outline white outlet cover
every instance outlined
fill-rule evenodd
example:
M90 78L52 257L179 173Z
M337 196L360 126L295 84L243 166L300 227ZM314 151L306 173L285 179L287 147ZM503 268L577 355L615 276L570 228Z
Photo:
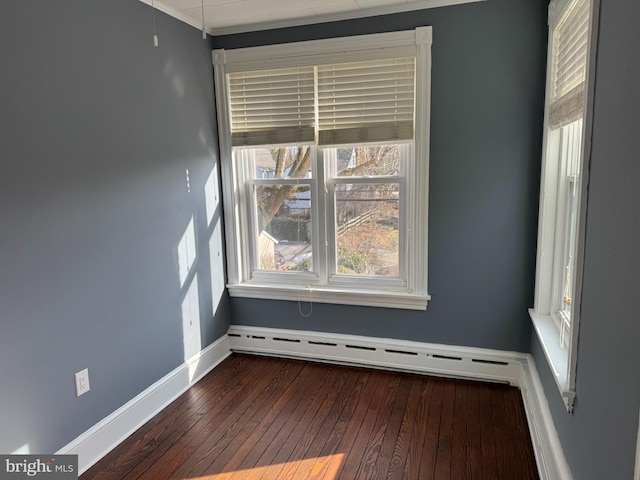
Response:
M90 390L88 368L76 373L75 375L76 393L78 397L82 395Z

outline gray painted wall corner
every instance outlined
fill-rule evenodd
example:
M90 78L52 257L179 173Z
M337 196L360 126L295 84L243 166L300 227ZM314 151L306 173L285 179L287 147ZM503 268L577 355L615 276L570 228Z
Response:
M53 453L182 363L187 355L225 334L229 324L229 303L224 290L220 235L221 217L216 174L217 144L209 41L203 41L198 30L157 13L159 48L152 48L151 8L141 3L124 0L101 2L62 0L54 3L25 0L0 5L0 54L3 64L0 76L0 306L0 451L10 453L19 449L33 453ZM89 368L91 391L76 399L73 373Z

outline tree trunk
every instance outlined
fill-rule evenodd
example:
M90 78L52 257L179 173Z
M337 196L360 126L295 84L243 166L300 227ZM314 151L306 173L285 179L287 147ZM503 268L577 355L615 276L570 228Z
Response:
M276 185L272 186L263 186L259 188L259 193L268 191L270 194L263 199L258 195L259 206L261 215L260 224L260 231L262 232L270 222L281 206L290 196L298 190L298 185ZM297 152L296 158L291 166L288 177L291 178L303 178L309 170L311 154L311 149L308 147L300 147ZM277 153L276 174L277 178L282 178L286 155L286 148L280 148ZM278 170L280 170L280 176L277 175Z

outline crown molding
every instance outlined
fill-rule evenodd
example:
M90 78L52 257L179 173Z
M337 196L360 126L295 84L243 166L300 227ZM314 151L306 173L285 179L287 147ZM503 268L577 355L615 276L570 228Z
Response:
M419 0L406 3L379 6L349 11L279 20L214 28L209 26L205 29L209 35L216 36L267 30L346 20L428 9L480 2L485 0ZM161 1L154 1L154 8L165 13L198 29L202 28L201 21L192 18L182 11L174 8ZM152 0L138 0L150 6Z

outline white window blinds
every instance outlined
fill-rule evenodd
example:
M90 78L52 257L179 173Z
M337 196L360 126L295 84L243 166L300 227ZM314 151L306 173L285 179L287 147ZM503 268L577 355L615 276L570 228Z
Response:
M230 105L232 146L247 146L258 145L314 143L315 133L314 67L301 67L233 73L228 75L229 90L228 95Z
M314 143L321 145L329 145L408 140L413 139L415 72L415 57L406 57L304 67L234 73L228 74L232 140L233 146Z
M402 58L328 65L318 67L318 113L319 144L324 145L346 144L379 141L408 140L413 138L415 58Z
M588 0L572 0L552 32L552 64L549 109L549 126L553 129L561 127L583 117L584 113L586 68L587 58L590 5Z

